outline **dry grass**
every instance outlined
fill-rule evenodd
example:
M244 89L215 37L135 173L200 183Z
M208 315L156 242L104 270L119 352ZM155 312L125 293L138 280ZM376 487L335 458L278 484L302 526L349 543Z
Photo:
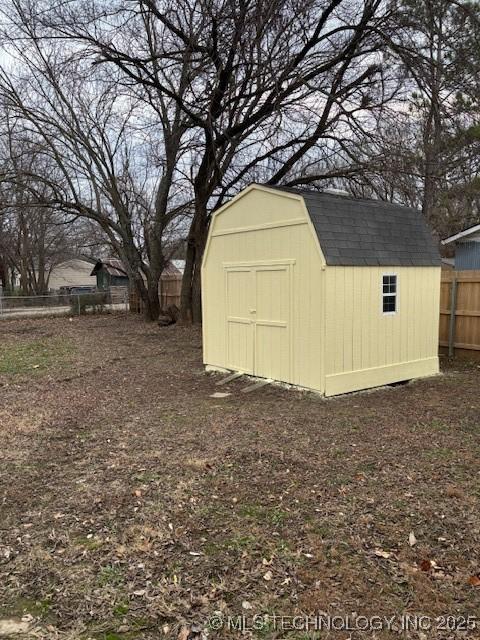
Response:
M0 428L3 442L0 451L0 620L30 616L30 637L115 640L201 637L210 615L219 610L224 616L326 612L333 614L390 615L407 613L428 615L479 616L480 589L473 578L480 573L479 367L453 363L441 377L401 387L324 400L313 395L271 387L243 396L241 379L228 385L229 397L211 398L216 380L202 371L200 333L181 327L159 329L134 318L107 316L88 318L23 320L1 323L2 353L10 353L8 366L0 367ZM257 638L387 638L396 632L307 634L298 630L275 631L271 618L262 629L246 635ZM405 633L403 637L453 638L457 633L437 630ZM209 638L236 638L240 632L209 629ZM22 366L17 366L11 353L22 353ZM45 352L45 344L62 345ZM466 637L480 637L478 629Z

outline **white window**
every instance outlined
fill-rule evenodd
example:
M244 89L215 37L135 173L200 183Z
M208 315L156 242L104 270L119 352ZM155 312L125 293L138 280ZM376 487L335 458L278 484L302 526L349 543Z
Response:
M398 311L397 297L398 291L397 274L384 274L382 284L382 308L383 314L394 314Z

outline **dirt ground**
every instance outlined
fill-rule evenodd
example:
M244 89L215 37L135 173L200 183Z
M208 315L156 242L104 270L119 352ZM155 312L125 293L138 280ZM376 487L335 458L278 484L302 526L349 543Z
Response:
M293 640L320 638L480 638L480 369L478 364L446 363L442 377L326 400L313 394L269 386L244 396L242 379L218 388L216 376L203 373L200 332L190 328L158 328L130 315L64 318L8 321L0 325L0 637L118 640L169 638L286 638ZM219 391L232 394L223 398L210 397Z

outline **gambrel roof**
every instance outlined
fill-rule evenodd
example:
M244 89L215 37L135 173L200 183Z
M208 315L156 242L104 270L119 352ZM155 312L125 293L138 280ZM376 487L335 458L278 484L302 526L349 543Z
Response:
M327 265L342 266L440 266L441 261L438 249L430 230L421 212L411 208L378 200L360 199L331 193L276 187L278 190L302 196L319 240Z

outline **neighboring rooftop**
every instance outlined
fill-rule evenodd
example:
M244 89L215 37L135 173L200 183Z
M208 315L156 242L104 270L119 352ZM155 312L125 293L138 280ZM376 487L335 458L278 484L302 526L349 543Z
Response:
M108 272L111 276L123 277L127 276L127 272L121 260L114 258L110 258L103 260L97 260L91 275L95 275L102 268ZM175 263L178 262L186 262L173 260L166 263L163 273L165 275L177 275L183 273Z
M179 271L179 273L183 274L185 269L185 263L186 263L185 259L172 259L171 262L175 268Z
M114 258L110 258L105 260L98 260L95 265L92 271L91 275L95 275L103 267L110 275L115 276L123 277L128 276L121 260Z
M480 241L480 224L477 224L447 238L441 241L443 245L449 244L458 241Z
M415 209L382 201L356 198L324 192L274 187L279 190L297 194L302 196L316 232L327 264L341 266L437 266L441 263L439 253L429 228L421 213Z

